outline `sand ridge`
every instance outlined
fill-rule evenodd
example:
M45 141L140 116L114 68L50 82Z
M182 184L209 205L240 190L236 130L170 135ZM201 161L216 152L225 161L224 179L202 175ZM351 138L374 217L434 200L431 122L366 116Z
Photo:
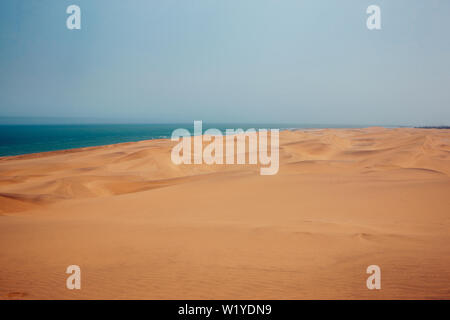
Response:
M261 177L255 165L174 165L170 159L170 152L175 143L164 139L0 158L0 298L9 299L41 298L46 299L110 298L129 299L206 299L235 298L251 299L420 298L450 298L450 162L450 130L400 128L392 129L375 127L362 129L329 129L284 131L280 133L280 165L278 175ZM65 267L77 263L83 270L82 290L66 290L65 285ZM366 287L366 266L378 264L382 271L382 291L369 291Z

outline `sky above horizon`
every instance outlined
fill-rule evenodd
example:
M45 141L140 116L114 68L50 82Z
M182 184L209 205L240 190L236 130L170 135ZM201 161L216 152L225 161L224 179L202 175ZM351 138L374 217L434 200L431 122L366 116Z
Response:
M39 117L96 118L136 122L189 122L196 120L211 122L252 122L402 125L450 125L450 39L449 34L450 0L369 0L316 1L312 0L217 0L165 1L75 0L1 0L0 5L0 117ZM367 7L373 4L381 6L382 30L371 31L366 28ZM81 30L67 30L66 25L66 9L71 3L81 7Z

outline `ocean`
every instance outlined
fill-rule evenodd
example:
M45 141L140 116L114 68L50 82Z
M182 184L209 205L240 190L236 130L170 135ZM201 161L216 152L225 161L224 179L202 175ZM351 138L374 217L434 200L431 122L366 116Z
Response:
M178 128L185 128L193 133L193 122L184 124L92 124L34 125L0 125L0 156L8 156L49 151L61 150L119 143L155 139L170 138L173 131ZM213 124L203 123L203 130L210 128L216 128L222 130L240 128L244 129L255 128L275 129L314 128L339 127L339 126L286 124ZM354 126L340 126L343 127L356 127Z

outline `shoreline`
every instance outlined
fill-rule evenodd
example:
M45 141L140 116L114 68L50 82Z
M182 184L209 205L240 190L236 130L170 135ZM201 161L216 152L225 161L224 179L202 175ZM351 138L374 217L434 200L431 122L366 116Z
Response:
M75 153L104 148L112 148L118 146L136 143L154 141L158 141L171 140L168 138L157 138L155 139L149 139L134 141L122 142L109 144L92 146L73 148L57 150L28 153L13 155L0 156L0 161L19 159L31 159L44 157L49 156Z
M147 139L132 141L122 142L107 144L91 146L82 147L65 149L37 152L27 153L15 155L10 155L0 156L0 161L10 159L34 158L49 156L59 154L63 154L81 152L91 150L95 148L110 148L115 146L124 145L132 143L137 143L155 141L170 141L170 138L157 138L153 139ZM324 130L322 129L297 129L291 128L293 129L284 129L280 130L280 133L284 131L309 130Z
M154 138L156 139L151 139L135 140L115 143L107 144L101 144L92 146L88 146L72 148L54 150L35 152L25 153L21 154L7 155L0 156L0 161L4 161L10 159L29 159L48 156L62 154L81 152L89 150L93 148L112 147L118 145L133 143L137 143L146 141L165 140L170 140L170 138ZM281 129L280 132L287 131L307 131L330 130L343 130L366 129L374 128L397 129L429 129L450 130L450 128L444 127L445 128L425 127L390 127L372 126L367 127L335 128L295 128Z
M75 143L68 143L68 146L58 146L65 143L64 137L59 137L59 140L46 142L51 132L46 132L47 136L43 135L40 140L36 140L31 144L26 142L26 136L22 135L21 130L15 130L11 132L5 132L5 139L12 139L13 142L17 134L21 140L17 142L18 152L12 144L0 146L0 150L5 149L4 155L0 155L0 158L21 156L41 153L63 151L72 152L71 150L105 146L116 144L162 139L169 139L173 130L169 132L154 132L155 138L137 138L138 135L145 135L145 132L140 129L135 133L127 132L124 133L125 141L112 142L100 140L110 139L106 136L104 131L96 135L91 131L85 131L90 136L88 140L96 139L100 141L94 142L87 142L83 143L83 139L80 138L81 146L69 146ZM377 126L354 126L350 125L347 127L333 126L323 127L325 126L310 127L307 125L297 127L286 124L287 125L280 124L279 126L272 124L264 124L256 125L252 128L258 129L266 126L266 128L277 128L281 130L297 130L350 129L361 129L375 127ZM29 125L0 125L0 129L3 127L12 127L16 128L21 127L64 127L69 128L74 126L83 128L98 127L102 128L116 126L115 124L99 124L73 125L69 124ZM226 130L221 126L229 126L229 128L242 128L245 130L252 127L249 124L217 124L222 131ZM57 146L55 149L41 146L40 150L34 150L36 144L40 144L43 142L48 145L52 144ZM72 140L77 131L77 129L69 134L65 134L67 139ZM166 126L166 124L161 124L149 130L167 130L167 128L161 129L161 126ZM118 126L134 128L135 124L118 124ZM396 126L386 126L383 128L403 128ZM145 124L136 124L137 127L148 126ZM30 149L33 151L19 151L22 149ZM27 135L32 136L34 132L28 132ZM118 132L111 131L110 134L115 134ZM214 124L208 124L208 128ZM179 124L182 125L190 125L188 124ZM78 141L76 137L74 141ZM121 140L119 139L111 139L113 140ZM166 137L159 137L163 135ZM118 131L119 135L122 134Z

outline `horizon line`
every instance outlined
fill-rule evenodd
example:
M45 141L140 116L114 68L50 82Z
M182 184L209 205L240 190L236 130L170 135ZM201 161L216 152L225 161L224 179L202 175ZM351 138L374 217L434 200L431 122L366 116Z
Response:
M171 122L165 121L156 121L137 119L129 119L123 120L115 118L87 117L43 117L33 116L29 117L25 116L0 116L0 125L106 125L119 124L130 125L134 124L151 125L162 125L185 124L189 124L201 119L196 119L181 121L175 121ZM290 125L313 126L331 126L329 127L336 126L342 127L346 126L353 127L371 127L375 126L386 127L401 127L434 126L445 127L448 125L442 124L434 124L430 125L381 123L335 123L306 121L304 122L271 121L210 121L200 120L204 123L209 124L243 124L247 125L251 124L258 125L268 124L275 125Z

